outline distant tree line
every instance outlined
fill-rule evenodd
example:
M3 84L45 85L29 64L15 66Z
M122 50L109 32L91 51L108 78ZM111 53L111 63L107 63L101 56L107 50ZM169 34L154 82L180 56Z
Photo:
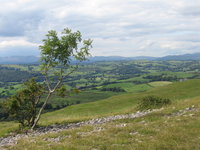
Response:
M149 75L142 78L147 79L149 79L151 81L177 81L179 78L176 76L170 76L163 74L159 75Z
M106 91L119 92L126 92L123 88L119 87L107 87L109 88L105 87L100 90L102 91Z

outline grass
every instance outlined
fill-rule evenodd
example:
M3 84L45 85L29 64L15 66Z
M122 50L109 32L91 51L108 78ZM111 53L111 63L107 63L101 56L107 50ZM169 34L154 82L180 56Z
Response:
M131 113L137 111L136 109L138 102L141 98L145 96L152 95L159 96L165 98L170 98L174 104L177 100L181 100L189 98L190 99L192 98L200 95L200 80L196 79L197 80L190 80L183 82L179 82L171 84L166 86L156 88L145 92L139 93L131 93L114 96L111 97L106 99L94 102L86 103L67 107L60 110L48 113L42 115L42 117L40 121L40 125L48 125L58 123L62 123L75 122L99 117L112 115L117 114ZM0 135L4 135L10 131L5 128L0 128ZM8 121L8 126L11 128L16 126L16 124L14 123L9 123Z
M118 83L114 84L110 84L106 86L103 86L107 88L120 87L127 91L128 92L133 92L131 93L135 92L134 93L147 91L148 90L151 88L153 88L147 84L141 84L137 85L133 83Z
M196 111L190 111L183 115L173 116L169 115L172 113L192 106L193 104L196 108L200 108L200 97L196 97L182 101L178 101L172 105L167 107L161 111L153 113L143 117L135 119L126 119L114 121L105 124L93 126L89 125L78 128L68 130L57 133L46 134L41 136L33 137L22 139L14 146L9 148L12 150L21 150L22 147L31 150L86 150L90 149L107 150L165 150L200 150L200 125L200 110ZM55 142L56 137L61 139L57 142Z
M111 97L100 101L82 104L72 106L56 111L44 114L42 117L40 124L42 125L46 125L56 123L60 123L73 122L94 118L116 114L127 113L131 112L136 111L136 106L141 98L145 96L152 95L153 95L165 98L170 98L172 101L190 98L200 95L200 80L196 79L197 80L189 80L185 82L179 82L171 84L167 86L159 87L145 92L139 93L129 93Z
M109 97L116 95L120 94L119 93L111 92L104 92L93 90L89 90L91 91L81 91L81 92L77 94L73 94L68 97L62 98L63 97L54 96L52 99L51 98L49 102L53 105L59 105L67 103L70 104L84 103L96 101L108 98Z
M171 84L172 84L172 82L166 81L157 81L148 83L150 86L157 87L165 86Z
M0 137L2 137L8 135L8 133L16 130L17 128L18 130L18 123L12 122L0 122Z

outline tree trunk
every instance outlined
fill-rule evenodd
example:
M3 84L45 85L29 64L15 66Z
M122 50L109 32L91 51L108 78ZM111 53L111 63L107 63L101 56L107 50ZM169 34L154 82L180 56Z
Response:
M48 101L52 94L53 93L54 93L56 89L60 86L62 82L63 76L61 76L61 78L57 83L53 89L53 91L50 87L49 82L50 81L46 80L46 85L47 83L48 89L49 91L44 103L40 109L36 118L34 121L34 123L31 128L31 130L33 130L37 124L41 116L42 112L44 109Z
M45 100L44 104L43 104L38 113L37 117L34 121L34 123L31 128L31 130L33 130L37 124L41 116L42 112L44 109L48 101L52 94L52 93L53 92L49 91L48 95Z

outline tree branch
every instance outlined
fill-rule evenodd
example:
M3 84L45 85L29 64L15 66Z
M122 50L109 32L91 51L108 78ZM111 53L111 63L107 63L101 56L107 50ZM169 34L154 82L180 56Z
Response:
M45 70L45 82L49 91L51 91L51 87L50 84L51 84L49 79L48 78L48 67L49 69L48 65Z

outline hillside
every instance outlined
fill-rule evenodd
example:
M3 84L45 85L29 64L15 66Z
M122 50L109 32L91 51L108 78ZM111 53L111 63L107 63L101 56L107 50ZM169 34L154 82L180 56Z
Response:
M84 150L93 149L99 150L103 149L118 150L153 150L157 149L161 150L165 149L176 150L199 150L200 146L199 140L200 130L199 123L200 125L200 97L189 99L176 103L159 111L151 113L145 116L133 119L122 119L101 124L93 125L87 125L77 128L61 130L60 132L54 132L30 137L19 140L17 144L9 149L17 150L21 150L22 147L26 148L30 150L38 150L36 149L45 150Z
M41 121L41 124L46 125L54 123L72 122L77 121L88 119L95 118L103 116L114 115L124 113L129 113L133 111L136 111L135 108L137 104L140 99L141 98L148 95L154 95L166 98L170 98L174 101L200 96L200 79L195 79L197 80L190 80L183 82L179 82L171 84L167 86L160 87L149 90L145 92L139 93L135 93L123 94L118 96L114 96L107 99L95 102L77 105L72 106L56 111L49 113L44 114Z
M156 88L140 93L129 93L111 97L107 99L99 101L88 103L71 106L60 110L44 114L39 125L49 125L59 123L79 122L80 121L120 114L128 114L137 112L137 102L143 97L147 95L156 95L161 97L170 98L173 102L172 104L157 112L153 112L148 115L134 119L122 119L108 122L103 124L95 125L87 125L79 128L66 130L62 130L62 132L45 134L44 135L22 139L15 146L11 148L17 150L24 146L28 149L95 149L153 149L200 149L199 140L199 128L198 124L200 123L199 117L200 99L200 80L196 79L197 80L190 80L183 82L179 82ZM0 133L8 131L13 127L17 127L15 123L5 123L0 125Z

